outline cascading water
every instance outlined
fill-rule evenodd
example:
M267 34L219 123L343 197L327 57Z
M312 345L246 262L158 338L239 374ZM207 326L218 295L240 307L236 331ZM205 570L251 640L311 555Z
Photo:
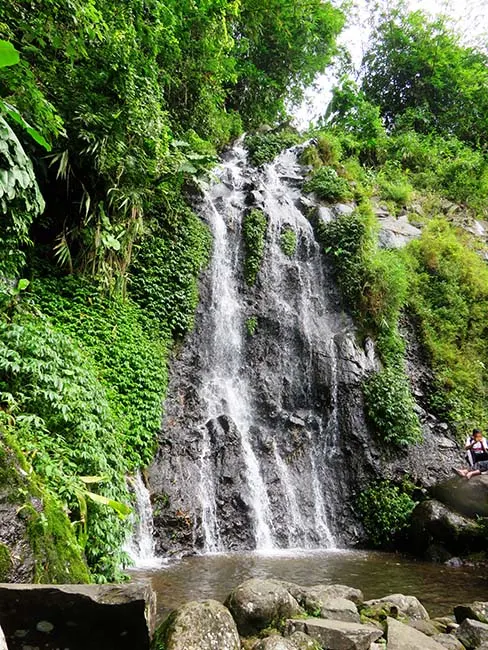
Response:
M239 142L227 155L216 178L205 191L198 210L213 232L213 259L203 283L195 330L174 363L159 454L150 475L152 489L168 496L174 510L158 524L160 550L179 550L173 539L163 539L165 526L179 525L181 550L190 545L208 552L249 548L264 550L293 547L332 548L343 527L345 495L341 494L341 480L349 472L347 455L342 448L344 423L363 425L360 383L375 361L355 344L353 326L343 311L335 284L326 272L323 256L307 213L311 210L299 191L306 171L298 162L299 149L287 150L272 163L257 171L248 164L244 148ZM243 275L243 218L250 207L258 207L268 220L264 257L255 288L246 286ZM287 230L296 241L296 251L286 250L282 243ZM246 326L251 318L257 324L256 333ZM185 530L185 522L191 522L192 532Z
M135 510L133 524L133 534L125 549L134 564L134 568L157 568L161 566L163 560L156 555L153 523L153 515L149 492L139 472L129 480L134 493L135 501Z

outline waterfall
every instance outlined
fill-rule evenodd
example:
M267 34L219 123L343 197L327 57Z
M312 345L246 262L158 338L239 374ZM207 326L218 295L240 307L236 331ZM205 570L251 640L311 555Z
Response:
M351 473L344 430L364 425L360 383L374 362L374 353L358 348L352 323L344 312L335 282L328 271L309 216L314 200L302 197L301 188L306 172L299 162L299 147L285 151L274 162L255 170L250 164L240 141L225 156L197 207L213 234L213 254L202 288L195 328L173 366L158 460L151 469L151 485L168 496L174 508L168 515L168 528L176 521L192 521L191 535L182 524L178 543L167 535L163 549L194 549L212 552L250 548L264 551L282 548L334 548L342 538L342 529L347 523L348 495L341 494L344 477ZM244 216L251 207L260 208L267 217L265 252L255 287L246 286L243 273L244 249L242 227ZM283 249L283 232L292 231L296 240L296 251ZM251 317L257 324L256 332L248 332L246 325ZM160 539L165 533L162 524L158 530Z
M133 533L131 538L128 542L125 549L134 564L135 568L156 568L160 567L162 563L162 559L157 557L155 551L152 508L149 493L140 472L130 478L130 484L133 490L135 499L135 515L133 518Z

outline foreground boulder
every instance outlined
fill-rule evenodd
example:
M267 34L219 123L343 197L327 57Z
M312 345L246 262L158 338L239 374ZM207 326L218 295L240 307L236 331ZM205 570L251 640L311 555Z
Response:
M261 640L257 644L253 646L253 650L297 650L297 645L291 640L284 638L280 636L272 636Z
M451 509L459 513L468 517L488 517L488 475L484 474L467 481L457 477L451 479L437 484L431 488L431 494L439 501L446 505Z
M317 618L310 618L308 619L293 619L288 622L288 632L292 633L296 631L301 631L319 642L323 648L330 650L369 650L371 644L382 636L383 632L377 628L372 626L342 621L336 621Z
M346 621L358 623L360 622L360 617L356 606L352 601L342 598L334 598L324 604L320 610L320 618L342 621Z
M429 616L426 610L418 599L413 596L408 596L401 594L392 594L379 599L375 599L364 602L364 607L374 610L379 607L389 609L392 614L396 616L398 613L410 619L419 620L428 620Z
M478 621L469 619L465 619L456 631L456 635L459 641L469 650L485 645L488 647L488 625Z
M454 608L454 613L457 623L461 624L466 619L476 620L488 624L488 602L476 601L471 604L463 605L459 605Z
M294 631L289 638L294 644L297 650L322 650L321 646L317 641L301 631Z
M465 650L464 645L459 641L455 635L451 634L442 633L431 637L447 650Z
M404 624L393 618L387 617L387 646L388 650L444 650L444 646L440 644L431 637L424 634L416 629Z
M281 620L294 617L303 611L296 600L287 589L286 583L276 580L250 579L240 585L230 594L225 603L235 619L239 633L245 636L251 635L269 626L277 623Z
M331 600L340 599L351 601L356 605L360 605L364 599L362 592L358 589L353 588L345 585L336 584L330 585L316 585L309 587L301 587L296 585L290 584L288 590L305 610L309 613L319 611L328 604Z
M154 647L162 647L166 650L239 650L241 646L238 631L230 613L222 604L214 600L209 600L201 602L188 602L173 612L157 631L155 637Z
M0 624L3 628L9 650L21 650L39 648L46 650L56 650L60 648L74 650L148 650L155 619L156 597L149 584L133 583L124 585L68 585L58 586L14 584L0 584Z

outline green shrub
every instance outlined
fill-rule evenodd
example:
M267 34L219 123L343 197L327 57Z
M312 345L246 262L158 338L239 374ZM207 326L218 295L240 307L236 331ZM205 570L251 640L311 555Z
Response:
M353 197L351 191L348 181L340 176L334 168L330 167L321 167L312 174L311 178L306 181L303 187L304 191L309 193L314 192L320 199L329 201L340 200L347 200Z
M388 160L380 170L377 176L377 183L381 199L391 201L400 206L406 206L411 200L413 192L413 188L398 164Z
M246 136L245 143L249 153L249 159L252 165L259 166L265 163L271 162L278 154L294 145L299 143L301 139L299 134L295 131L289 130L284 130L276 132L259 133Z
M264 253L266 231L267 229L267 219L262 210L254 209L246 214L243 221L243 232L245 247L244 274L247 284L251 286L255 284L261 265Z
M403 368L387 367L369 378L363 386L367 414L376 431L381 437L384 442L402 446L422 442L423 436L418 417L414 409L415 403L412 396L408 379Z
M281 249L285 255L289 257L293 257L296 251L297 245L297 236L295 231L290 227L286 227L282 229L280 236L280 245Z
M408 527L411 514L416 504L410 496L401 490L399 486L394 485L387 481L383 481L369 487L361 493L358 503L358 507L369 542L374 546L379 548L392 546L397 539L400 533Z
M11 567L11 556L9 548L4 544L0 542L0 582L7 582L9 574Z
M256 332L258 324L258 320L257 316L252 316L246 320L246 329L247 333L249 336L253 336Z

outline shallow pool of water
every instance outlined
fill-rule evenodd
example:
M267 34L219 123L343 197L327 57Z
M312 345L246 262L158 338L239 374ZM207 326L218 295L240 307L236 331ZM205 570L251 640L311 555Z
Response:
M488 600L488 579L483 570L473 567L454 568L443 565L417 561L395 554L365 551L302 551L298 550L269 554L251 553L241 553L194 556L171 562L157 570L133 571L134 577L150 578L158 597L158 615L161 619L172 609L188 601L212 598L223 601L232 589L245 580L252 577L281 579L306 586L322 583L327 584L340 583L362 589L366 600L398 592L419 597L432 617L451 613L454 605L475 600Z

